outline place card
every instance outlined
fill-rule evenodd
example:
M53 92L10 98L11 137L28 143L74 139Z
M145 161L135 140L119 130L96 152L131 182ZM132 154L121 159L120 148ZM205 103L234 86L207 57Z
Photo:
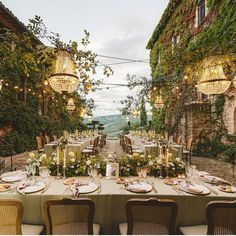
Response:
M106 179L118 179L119 177L119 163L112 163L108 162L106 165Z

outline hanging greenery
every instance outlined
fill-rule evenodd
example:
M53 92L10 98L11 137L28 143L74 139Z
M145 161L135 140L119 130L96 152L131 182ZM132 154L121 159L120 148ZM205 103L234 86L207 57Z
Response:
M96 54L85 48L89 43L89 33L85 30L85 37L81 40L81 44L71 41L67 43L62 42L59 35L48 30L40 17L36 16L35 18L30 20L28 27L29 31L18 37L7 30L1 30L0 37L1 44L0 45L0 79L3 85L0 94L0 156L12 155L21 152L36 149L36 135L45 134L50 136L55 135L60 136L63 130L73 131L77 129L81 130L86 128L82 121L81 113L85 110L88 115L91 115L91 111L94 106L93 100L87 100L86 95L90 92L95 90L99 82L94 80L93 76L96 72L98 61L96 58ZM54 70L57 51L64 50L68 51L76 64L77 69L80 81L80 86L77 91L70 94L60 94L53 91L48 84L47 80ZM73 98L76 107L74 111L70 113L66 108L67 102L69 98ZM43 44L35 44L35 37L43 41L48 40L51 46L46 46ZM104 70L104 74L109 76L113 73L111 69L105 66Z
M152 71L152 75L154 83L163 83L162 92L167 100L162 112L158 111L153 113L153 123L156 130L163 131L168 131L170 135L177 132L178 124L185 113L186 115L188 104L192 101L197 101L197 90L195 86L197 81L201 63L203 59L214 56L219 56L224 65L224 71L228 78L233 79L232 75L236 75L236 30L236 13L235 15L236 4L236 0L207 0L208 14L199 26L195 25L197 0L171 0L152 36L148 43L147 48L151 49L150 54L150 63ZM200 155L216 156L224 151L225 147L221 140L227 133L223 120L223 112L225 100L227 95L221 95L214 98L212 105L214 112L209 116L209 108L200 111L205 113L203 126L209 130L201 131L198 138L197 151L202 151ZM180 40L176 46L172 45L172 36L178 36ZM219 144L222 148L216 148ZM189 72L193 72L192 76Z

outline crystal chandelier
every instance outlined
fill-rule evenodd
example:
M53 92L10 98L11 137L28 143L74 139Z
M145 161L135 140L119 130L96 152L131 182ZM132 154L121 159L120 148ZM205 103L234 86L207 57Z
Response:
M225 92L230 86L231 82L225 75L223 69L222 64L219 64L215 65L211 65L202 69L202 70L200 73L200 82L199 80L197 86L200 91L201 92L208 95L213 94L221 94Z
M156 100L155 98L154 106L158 109L162 108L164 105L163 99L162 99L161 95L157 95Z
M67 106L66 106L68 111L73 111L75 108L75 106L73 98L70 98L68 101Z
M138 117L140 115L140 111L136 110L135 109L132 113L133 117Z
M74 92L77 88L79 83L78 77L75 71L75 64L71 57L69 53L65 51L59 51L57 55L55 69L54 74L51 75L48 81L53 90L60 93L65 92L70 93Z

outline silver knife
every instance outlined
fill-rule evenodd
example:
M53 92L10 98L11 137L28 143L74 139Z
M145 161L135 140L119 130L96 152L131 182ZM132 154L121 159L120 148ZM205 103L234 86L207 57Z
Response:
M155 186L154 187L154 183L152 183L152 190L153 190L156 195L158 192Z
M50 186L50 184L49 184L42 190L41 194L46 192Z

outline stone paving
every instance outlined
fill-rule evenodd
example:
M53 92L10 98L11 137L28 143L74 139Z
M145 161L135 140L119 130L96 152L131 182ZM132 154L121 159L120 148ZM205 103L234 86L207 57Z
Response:
M210 158L202 157L192 157L192 164L196 166L198 170L205 171L209 172L211 175L215 175L223 178L227 180L236 186L236 176L234 179L233 176L232 165L228 163L223 162L223 161ZM119 154L123 153L123 151L120 146L118 140L107 140L107 145L103 148L102 153L103 155L107 155L110 153L114 153L115 151L118 156ZM13 156L13 168L20 169L24 169L25 164L28 157L28 153L24 153ZM5 167L4 171L10 171L11 163L11 158L9 157L5 157ZM38 151L33 151L36 152ZM235 173L236 175L236 170Z

